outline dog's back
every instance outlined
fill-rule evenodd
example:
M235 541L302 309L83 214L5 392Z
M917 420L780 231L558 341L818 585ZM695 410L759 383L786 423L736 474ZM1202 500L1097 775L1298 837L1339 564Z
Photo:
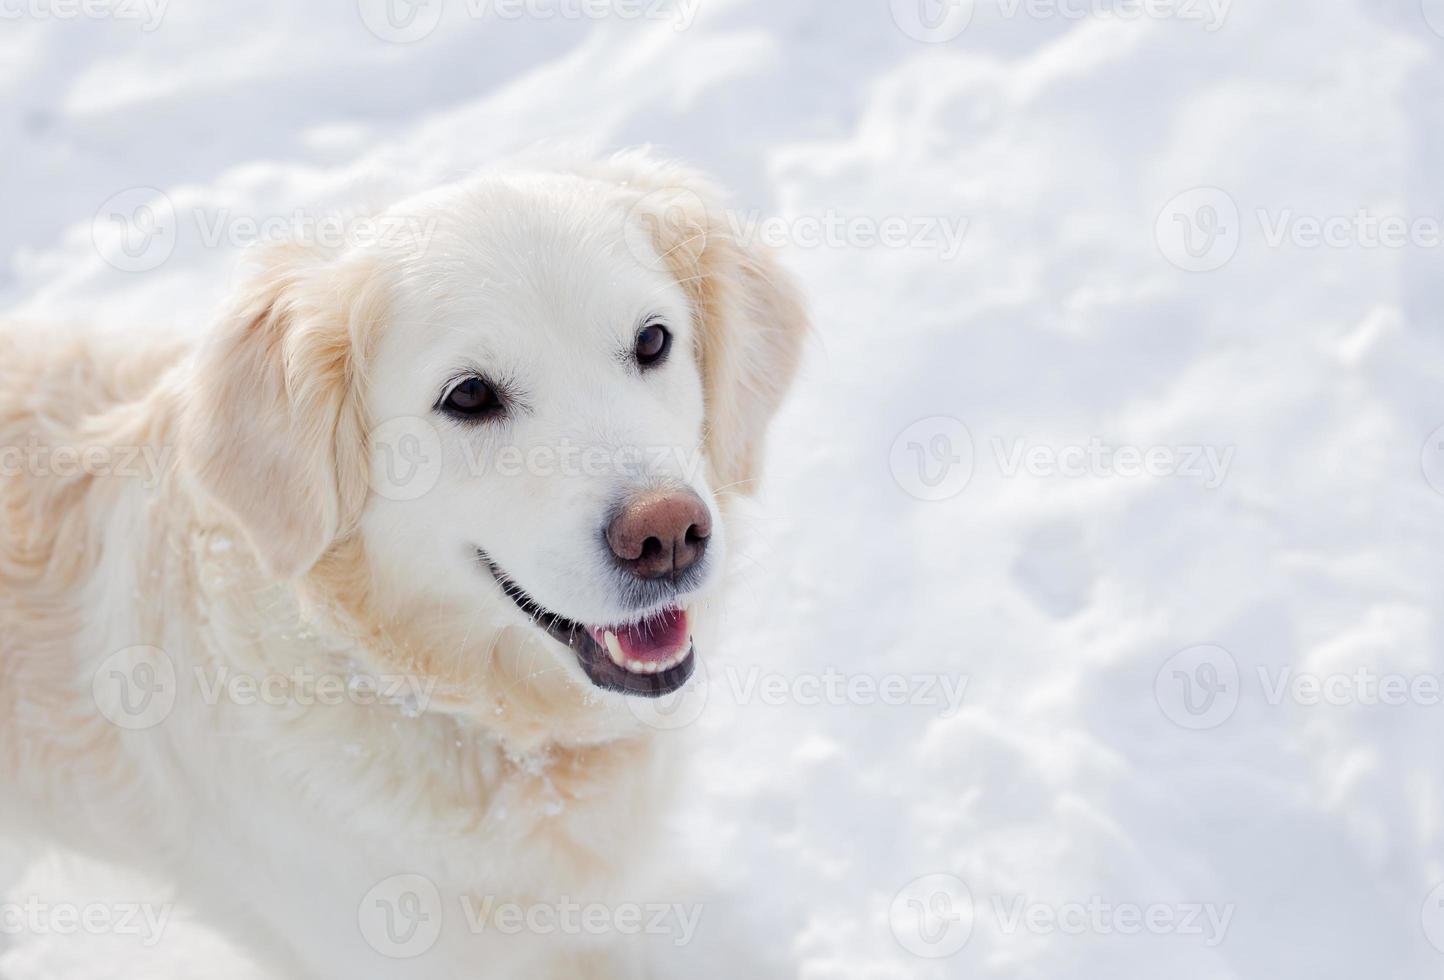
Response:
M17 325L0 325L0 787L0 797L17 810L27 807L26 795L45 794L44 780L62 768L104 766L110 735L99 725L77 657L77 639L82 629L82 594L105 546L102 513L118 492L117 465L125 433L140 428L145 399L180 353L175 347L137 352L70 333ZM16 816L0 805L0 819Z

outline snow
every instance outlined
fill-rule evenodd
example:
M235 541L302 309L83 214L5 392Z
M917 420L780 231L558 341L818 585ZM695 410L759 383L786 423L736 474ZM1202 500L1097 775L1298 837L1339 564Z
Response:
M458 0L425 39L391 44L366 29L369 1L169 3L160 22L27 15L0 25L0 215L0 309L122 328L195 329L229 286L240 247L207 245L203 231L222 219L368 206L552 142L607 148L649 142L710 169L735 192L738 212L780 215L819 327L803 377L774 430L765 496L749 514L745 566L704 696L661 718L692 756L677 858L704 907L697 938L663 954L690 978L1325 978L1436 976L1444 961L1441 706L1438 593L1444 578L1440 244L1427 225L1444 217L1444 140L1433 125L1444 90L1444 2L1408 0L1225 4L1222 22L1184 18L1208 4L1150 4L1180 16L1134 16L1127 0L1049 4L978 0L967 28L947 42L919 42L912 0L694 0L662 20L472 17ZM0 937L0 977L255 977L240 955L178 910L162 942L48 933ZM175 210L173 255L143 275L113 268L91 234L103 201L138 187L162 190ZM167 902L163 886L112 882L112 872L47 859L11 877L9 894L75 902L142 893ZM945 945L972 931L952 957L930 958L910 897L941 913L965 909L972 917L929 919ZM907 245L863 240L888 219L905 219ZM1372 676L1407 686L1402 703L1374 703ZM1403 245L1376 242L1382 217L1411 222ZM1229 686L1209 708L1196 685L1216 676ZM961 221L967 234L950 258L943 223ZM1310 222L1329 225L1334 243L1311 245ZM904 684L903 705L864 688ZM0 11L53 9L29 0Z

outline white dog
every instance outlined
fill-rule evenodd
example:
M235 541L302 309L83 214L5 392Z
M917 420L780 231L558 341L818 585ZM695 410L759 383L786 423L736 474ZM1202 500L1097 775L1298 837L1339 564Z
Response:
M638 900L636 880L659 855L648 845L670 785L665 736L638 720L643 699L679 690L693 673L726 563L728 499L753 487L765 428L793 375L806 323L799 301L769 255L739 238L705 179L638 154L574 171L478 177L396 207L397 227L427 229L334 254L296 245L275 251L197 350L109 351L14 327L0 333L0 626L0 826L172 878L182 899L287 978L565 977L633 975L631 957L554 929L498 929L499 910Z

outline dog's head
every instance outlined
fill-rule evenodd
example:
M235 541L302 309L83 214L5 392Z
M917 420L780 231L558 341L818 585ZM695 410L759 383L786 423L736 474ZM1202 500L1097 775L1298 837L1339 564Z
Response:
M444 664L446 677L474 676L505 631L526 639L509 647L525 664L512 682L557 673L576 684L637 695L661 695L682 686L694 670L693 625L702 601L717 590L727 561L727 498L753 487L764 431L794 372L805 323L800 303L767 253L740 240L711 185L690 172L632 156L581 172L476 178L397 207L380 221L377 242L333 257L295 246L278 252L237 302L197 365L183 432L183 459L203 490L237 521L270 574L312 585L403 648L410 663Z

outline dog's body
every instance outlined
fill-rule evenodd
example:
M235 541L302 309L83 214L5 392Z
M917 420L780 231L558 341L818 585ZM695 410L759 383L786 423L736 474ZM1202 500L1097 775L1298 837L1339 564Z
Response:
M650 850L672 781L667 740L644 724L625 690L669 691L692 671L682 652L648 648L656 622L680 620L700 648L707 644L704 598L714 595L728 491L751 480L763 429L792 375L804 322L798 304L765 257L729 237L705 183L634 156L580 174L476 181L417 205L417 213L441 217L439 244L325 257L294 249L277 255L200 348L124 353L10 327L0 337L0 446L11 447L0 511L0 832L42 838L174 879L180 897L286 977L632 976L631 952L559 929L497 930L487 908L643 901ZM377 492L377 471L392 461L377 427L427 418L434 392L407 403L422 362L450 342L476 370L505 374L506 420L425 423L444 462L431 489ZM685 489L709 552L692 568L645 576L598 548L595 530L641 486ZM472 451L491 459L504 435L509 445L667 445L701 450L698 472L541 474L476 478L457 463ZM675 351L661 367L610 372L597 324L629 343L635 317L666 324ZM676 228L656 216L677 208L690 215Z

